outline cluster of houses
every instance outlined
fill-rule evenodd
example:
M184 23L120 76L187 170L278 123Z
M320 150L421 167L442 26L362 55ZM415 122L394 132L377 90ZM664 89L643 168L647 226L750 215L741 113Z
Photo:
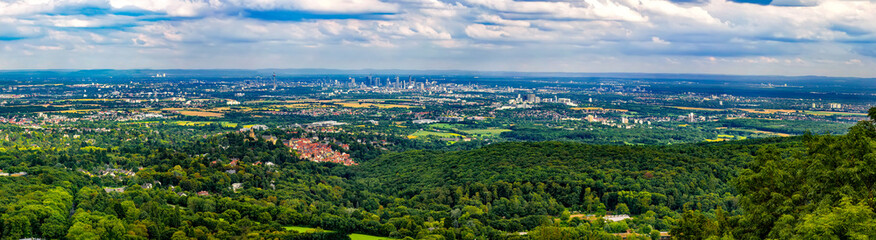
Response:
M76 170L90 177L101 176L119 177L124 176L136 176L135 172L134 172L130 170L111 168L105 168L107 169L100 170L95 174L93 174L83 169L78 169Z
M358 165L351 158L349 154L333 150L329 145L319 142L315 142L308 138L294 138L284 142L285 145L297 151L299 157L316 162L331 162L346 165ZM340 146L348 148L345 143Z
M2 169L0 169L0 177L17 177L26 176L27 174L27 172L9 173L5 172L4 173Z

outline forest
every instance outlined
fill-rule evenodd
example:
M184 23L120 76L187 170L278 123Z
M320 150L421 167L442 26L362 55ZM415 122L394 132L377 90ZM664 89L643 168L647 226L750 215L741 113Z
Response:
M844 135L807 134L803 136L661 146L597 145L575 142L500 142L469 150L412 150L395 152L364 144L346 150L364 157L357 167L305 161L280 141L269 141L264 135L285 139L302 136L299 131L270 130L263 132L196 132L184 128L131 125L33 129L12 126L0 128L0 171L0 218L0 239L351 239L351 233L398 239L659 239L663 234L679 239L867 239L876 237L876 197L876 124L876 108L872 108L869 121L861 121ZM630 219L607 221L604 215L630 215ZM318 231L295 231L290 227L311 227Z

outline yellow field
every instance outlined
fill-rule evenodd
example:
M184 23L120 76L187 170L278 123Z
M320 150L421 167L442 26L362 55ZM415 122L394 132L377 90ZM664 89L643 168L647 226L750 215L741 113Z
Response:
M844 112L824 111L806 111L806 114L815 115L827 116L838 115L842 115L861 116L867 116L867 114L865 113L854 113Z
M80 109L78 110L68 110L56 111L54 112L61 113L82 113L95 112L100 110L98 109Z
M385 108L409 108L414 107L409 105L393 104L370 103L350 102L339 102L335 104L342 106L342 107L357 108L368 108L372 107Z
M211 112L197 111L179 111L180 114L188 116L192 116L209 117L221 117L224 115L220 113Z
M785 137L792 136L791 134L781 133L758 130L744 129L739 129L733 128L735 129L730 129L733 130L744 131L749 132L763 134L777 135L778 136Z
M116 101L120 99L118 99L67 99L67 101Z
M782 113L794 113L798 111L796 110L776 109L737 109L739 110L751 113L769 114Z
M282 108L302 109L305 108L322 108L331 107L331 105L327 105L320 103L294 103L296 104L276 105L272 105L269 107Z
M666 107L679 109L686 110L691 110L708 111L724 111L725 109L704 108L690 107L672 106L668 106Z

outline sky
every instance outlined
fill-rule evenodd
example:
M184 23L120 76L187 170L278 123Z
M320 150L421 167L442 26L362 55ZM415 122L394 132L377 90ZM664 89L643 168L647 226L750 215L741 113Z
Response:
M847 1L842 0L459 0L0 0L0 69L241 69L288 68L454 70L544 72L609 72L698 73L748 75L806 75L876 77L876 0Z

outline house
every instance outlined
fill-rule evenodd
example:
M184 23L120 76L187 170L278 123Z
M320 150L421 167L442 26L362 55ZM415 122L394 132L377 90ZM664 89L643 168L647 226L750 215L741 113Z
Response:
M262 135L261 137L267 142L272 142L270 143L275 144L277 140L278 139L274 136L270 135Z
M235 192L239 189L243 188L243 187L242 183L233 183L232 186L233 191Z
M196 195L201 196L209 196L209 193L206 191L200 191L196 193L198 194Z
M623 214L619 215L606 215L602 218L607 221L617 222L625 220L630 218L630 216L626 214Z
M113 188L105 187L104 189L106 193L114 193L112 192L120 193L124 193L125 188L123 187L117 188Z
M417 124L429 124L438 122L437 120L429 119L420 119L416 120L413 120L412 123Z
M150 183L146 183L140 186L144 189L149 189L153 188L153 185Z
M232 169L230 170L226 170L225 173L231 174L235 174L236 172L237 171Z
M176 194L179 196L187 196L187 194L183 192L180 192Z
M239 159L237 158L232 158L230 163L228 164L232 166L237 166L239 161Z
M309 124L308 125L312 127L320 127L335 126L346 125L346 123L329 120L331 121L326 121L316 122Z

